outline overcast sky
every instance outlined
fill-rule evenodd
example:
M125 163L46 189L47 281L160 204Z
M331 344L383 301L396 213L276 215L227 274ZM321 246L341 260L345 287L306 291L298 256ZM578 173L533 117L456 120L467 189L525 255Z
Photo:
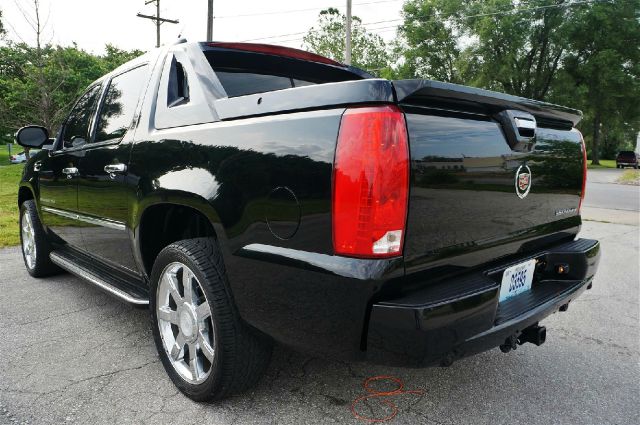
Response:
M137 12L155 15L155 5L144 5L145 0L41 0L43 20L48 17L45 41L51 40L54 44L69 45L75 41L81 48L96 53L104 53L104 44L108 42L120 48L148 50L155 47L155 26L152 21L136 17ZM251 41L300 47L304 33L315 23L320 9L337 6L344 13L346 0L275 0L269 1L247 0L214 0L214 40L225 41ZM176 39L180 33L190 41L203 41L206 37L206 22L207 0L161 0L161 17L180 20L179 24L162 24L162 44ZM393 39L403 0L353 0L353 14L359 16L370 30L379 34L387 40ZM9 38L34 44L35 34L20 12L19 5L28 13L33 14L33 0L0 0L0 7Z

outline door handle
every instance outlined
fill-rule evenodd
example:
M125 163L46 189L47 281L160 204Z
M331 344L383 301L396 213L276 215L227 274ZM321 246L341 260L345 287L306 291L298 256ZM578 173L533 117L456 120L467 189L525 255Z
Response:
M107 165L104 167L104 171L108 173L113 180L116 176L116 174L121 174L126 172L127 168L128 167L124 164L120 163L116 164L111 164Z
M69 168L64 168L62 169L62 173L67 175L67 178L70 179L74 176L78 175L78 169L75 167L67 167Z

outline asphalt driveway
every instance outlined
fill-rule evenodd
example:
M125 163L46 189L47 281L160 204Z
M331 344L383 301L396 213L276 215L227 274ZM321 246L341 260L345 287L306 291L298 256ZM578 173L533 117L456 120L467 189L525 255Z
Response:
M361 386L367 377L387 375L402 379L406 390L423 390L418 394L407 393L387 398L398 406L397 416L388 423L463 424L640 424L640 359L639 266L638 187L613 184L622 170L590 170L583 212L586 221L581 236L601 239L604 256L593 288L572 304L568 313L558 313L542 323L548 327L548 342L540 348L526 345L507 355L495 350L455 363L452 367L417 370L383 367L368 364L335 362L301 355L278 345L271 365L263 381L250 393L214 404L196 404L176 391L159 363L149 328L148 311L132 308L67 274L40 280L30 278L24 269L18 248L0 250L0 333L5 337L0 347L0 423L205 423L209 424L288 423L366 423L353 417L351 403L366 393ZM382 419L393 411L375 398L356 407L361 414ZM394 385L388 380L375 387L381 391L393 389Z
M277 346L270 368L258 387L244 395L214 404L196 404L176 391L159 363L149 330L148 311L131 308L68 274L37 281L26 274L17 248L0 250L0 333L4 339L0 345L0 423L119 423L285 424L320 423L366 423L354 418L349 407L354 399L365 394L361 384L366 377L388 374L402 379L407 390L424 389L424 394L402 394L389 399L398 405L398 415L389 423L406 424L640 424L639 317L639 228L634 226L586 221L582 236L601 239L604 257L593 288L572 304L567 313L557 313L542 323L548 327L548 342L540 348L528 344L505 356L498 349L458 362L451 367L416 370L373 366L369 364L333 362L301 355ZM363 414L383 417L391 412L374 398L357 409ZM388 382L379 389L393 389Z
M637 213L640 209L640 187L633 185L616 184L616 180L628 169L593 169L588 171L588 178L584 206L601 209L609 209L621 211L632 211Z

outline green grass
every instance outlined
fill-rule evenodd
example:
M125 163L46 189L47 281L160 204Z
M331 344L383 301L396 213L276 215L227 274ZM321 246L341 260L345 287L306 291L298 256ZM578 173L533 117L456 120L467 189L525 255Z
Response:
M0 166L1 166L9 164L9 155L8 150L6 145L0 145Z
M8 165L10 164L9 159L9 154L8 147L9 146L0 144L0 166ZM13 144L12 147L11 153L14 155L24 150L24 148L16 144ZM33 154L38 151L36 150L31 150L32 154Z
M0 165L0 248L19 244L19 227L18 223L19 217L19 212L17 206L17 201L18 185L23 167L22 163L15 165Z
M625 184L638 185L640 185L640 170L627 170L618 178L617 182Z
M589 159L588 162L588 169L606 169L611 168L615 169L616 167L616 161L614 160L609 160L599 159L600 165L593 165Z

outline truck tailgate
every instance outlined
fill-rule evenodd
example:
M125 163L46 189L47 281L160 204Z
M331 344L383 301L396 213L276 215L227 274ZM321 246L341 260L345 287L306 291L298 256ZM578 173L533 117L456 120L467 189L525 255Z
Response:
M428 269L432 278L439 273L448 274L521 252L537 249L549 243L572 238L579 229L581 222L578 210L582 188L583 162L581 134L572 127L582 118L579 111L507 95L449 84L418 80L394 81L399 104L406 114L411 158L410 198L404 251L407 274ZM505 125L498 116L505 109L531 113L537 122L535 136L529 145L513 147Z

